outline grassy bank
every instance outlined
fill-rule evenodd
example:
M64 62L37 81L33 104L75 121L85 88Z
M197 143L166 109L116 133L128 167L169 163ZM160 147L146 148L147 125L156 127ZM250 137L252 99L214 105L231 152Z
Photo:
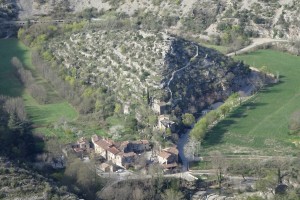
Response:
M290 116L294 111L300 109L300 81L299 77L300 71L300 57L290 55L286 53L270 50L261 50L245 55L237 56L236 59L244 61L250 65L259 67L263 66L267 66L271 72L279 72L280 76L280 83L266 88L262 91L254 98L233 112L209 132L207 137L204 142L204 146L206 151L217 149L221 150L226 153L268 154L273 155L291 153L295 153L299 148L294 143L300 140L299 135L289 135L288 125Z
M54 123L63 118L71 121L76 119L78 116L77 112L66 100L62 99L46 80L39 76L34 67L31 63L31 57L30 50L24 45L16 39L10 39L6 40L0 40L0 94L17 97L18 96L23 97L26 106L26 110L28 114L31 121L33 122L35 129L34 131L46 134L55 135L59 134L58 132L54 132L49 128L49 125ZM26 68L31 70L37 83L44 86L47 90L48 102L50 103L44 104L40 104L33 98L30 95L15 75L14 68L11 66L10 61L12 57L18 57L21 61L26 67ZM63 138L70 138L70 134L66 136L58 135Z

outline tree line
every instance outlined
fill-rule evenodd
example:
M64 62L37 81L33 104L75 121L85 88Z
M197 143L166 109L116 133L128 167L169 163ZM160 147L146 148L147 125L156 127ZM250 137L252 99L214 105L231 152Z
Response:
M40 151L37 147L36 143L38 138L34 138L31 132L30 121L29 121L26 113L24 104L23 100L19 97L14 98L0 95L0 147L1 145L0 152L0 156L6 156L15 159L22 159L33 158L35 154Z
M233 107L239 103L241 103L239 97L239 96L236 92L229 97L225 103L215 110L213 110L209 112L204 116L200 118L200 120L196 123L194 127L190 133L193 139L200 141L204 139L209 128L210 128L219 120L225 117L230 111Z
M11 64L16 68L16 74L18 78L25 86L28 90L32 97L38 101L38 102L43 104L47 102L47 92L45 88L41 85L37 85L32 74L30 70L26 70L21 62L17 57L13 57L11 60Z

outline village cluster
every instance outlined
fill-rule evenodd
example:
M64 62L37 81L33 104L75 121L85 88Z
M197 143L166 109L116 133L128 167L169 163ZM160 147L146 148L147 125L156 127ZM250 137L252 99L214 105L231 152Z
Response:
M131 167L135 168L139 165L137 161L142 158L146 160L146 164L159 164L164 170L168 170L175 169L178 165L178 150L176 146L163 149L158 151L154 151L151 145L148 140L126 141L120 142L116 142L112 140L93 135L90 141L82 136L75 144L72 145L73 150L80 155L86 154L90 154L94 153L96 157L101 158L102 162L98 166L99 169L105 172L112 172L118 169L127 169Z

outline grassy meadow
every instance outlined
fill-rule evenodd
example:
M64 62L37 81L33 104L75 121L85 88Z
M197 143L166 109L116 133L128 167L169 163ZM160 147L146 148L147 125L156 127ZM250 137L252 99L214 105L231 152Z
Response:
M260 67L267 66L270 71L274 73L278 72L280 75L280 83L267 87L252 99L231 113L209 132L203 143L205 151L215 150L217 149L229 154L233 153L237 154L284 155L298 154L300 148L299 144L300 140L300 135L289 135L288 125L291 114L295 111L300 109L300 57L277 51L271 50L260 50L255 52L235 57L236 60L242 60L252 66Z
M0 94L5 95L17 97L22 97L25 103L25 107L30 120L32 121L35 128L34 131L45 134L51 136L57 136L64 139L72 137L70 135L66 135L58 131L57 132L50 129L48 126L58 121L59 119L64 118L71 121L76 119L78 115L77 111L65 100L59 97L57 93L46 80L39 76L34 67L31 63L31 55L29 49L16 39L8 39L6 40L0 40ZM16 78L14 70L10 63L11 57L18 57L27 69L31 70L37 83L43 85L47 91L47 94L49 103L45 104L40 104L33 98L30 95L23 86L20 81Z

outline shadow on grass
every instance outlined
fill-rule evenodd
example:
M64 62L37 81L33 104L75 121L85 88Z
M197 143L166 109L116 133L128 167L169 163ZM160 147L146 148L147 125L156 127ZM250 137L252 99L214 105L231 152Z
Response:
M268 104L264 103L250 101L244 104L233 111L224 119L221 121L207 133L205 139L204 137L203 145L207 147L219 144L221 144L225 134L230 130L230 126L235 125L233 124L237 123L238 119L243 118L247 116L247 111L250 110L255 109L258 107L267 105Z
M20 59L22 63L28 62L28 52L24 46L16 39L0 39L0 95L3 95L13 97L22 97L25 89L24 85L20 81L17 77L15 69L11 64L11 60L14 56ZM17 159L23 161L28 161L34 158L36 153L41 153L44 147L44 142L42 138L32 134L32 127L30 122L28 125L22 129L11 130L5 126L1 129L0 136L0 144L2 148L0 151L0 156L6 156L12 159ZM3 118L2 123L6 123Z
M26 57L26 50L22 48L21 48L20 44L17 39L6 39L8 40L1 39L0 42L0 93L1 95L5 95L13 97L21 97L24 91L24 87L16 76L15 68L13 68L11 64L11 60L13 57L17 57L22 61L27 58Z

